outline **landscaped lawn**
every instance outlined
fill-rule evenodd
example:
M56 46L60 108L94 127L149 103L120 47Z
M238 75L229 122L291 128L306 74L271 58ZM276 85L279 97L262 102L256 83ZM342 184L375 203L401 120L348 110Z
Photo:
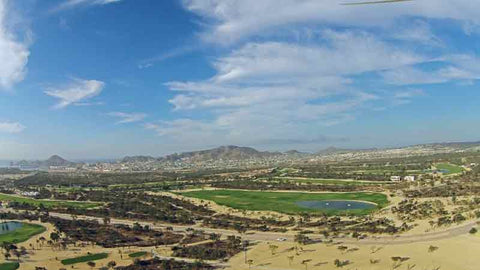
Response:
M80 263L87 262L104 259L108 257L110 255L107 253L99 253L95 254L92 254L75 258L65 259L60 262L64 265L70 265Z
M63 207L68 208L66 207L81 208L85 209L97 207L103 204L99 203L83 202L65 201L43 200L38 200L36 199L17 196L10 195L6 194L0 194L0 201L9 201L21 203L25 203L34 205L39 206L37 205L43 204L43 206L47 208L56 207Z
M143 251L139 252L137 252L129 254L128 256L131 258L136 258L143 257L147 255L147 252Z
M6 234L0 234L0 243L7 242L17 244L15 243L20 243L26 241L32 237L38 234L43 233L46 229L46 228L40 225L35 224L23 223L23 226L13 231L5 233Z
M388 200L386 195L378 193L311 193L289 192L272 192L252 191L230 190L203 190L201 191L195 191L178 193L184 196L213 201L218 204L238 209L257 211L275 211L289 214L306 213L325 213L330 215L353 214L360 215L367 214L378 209L382 208L388 204ZM376 203L378 207L371 209L336 210L332 209L324 210L300 207L296 202L307 201L322 201L325 200L347 200L364 201Z
M0 266L0 270L15 270L19 268L19 263L17 262L10 262L6 263L1 263Z
M451 174L456 174L461 173L463 172L463 168L457 165L452 164L448 163L438 163L440 164L435 164L435 167L439 170L446 170L449 172L444 174L448 175Z
M274 180L292 181L290 182L306 183L322 185L340 185L344 186L355 185L386 185L391 184L391 182L385 181L365 181L349 179L327 179L313 178L291 177L275 177Z

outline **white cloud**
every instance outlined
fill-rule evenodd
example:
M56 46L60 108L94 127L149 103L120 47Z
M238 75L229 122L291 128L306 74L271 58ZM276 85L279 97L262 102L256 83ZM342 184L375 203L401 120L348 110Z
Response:
M51 9L51 12L56 12L60 11L74 8L83 6L104 5L120 2L123 0L66 0L61 3L55 7Z
M227 44L254 35L261 35L282 26L298 24L315 24L349 26L387 27L396 19L403 17L419 17L435 19L452 19L468 21L472 24L478 24L480 16L480 2L468 0L427 0L406 2L393 4L377 5L345 6L340 4L346 1L290 0L234 0L230 1L216 0L205 1L201 0L183 0L186 9L204 18L207 28L203 36L206 40L218 43Z
M16 39L14 33L7 26L7 17L8 13L7 8L7 0L0 0L0 88L9 88L24 79L26 72L26 67L29 55L28 42L22 42Z
M45 94L59 99L59 102L53 107L57 109L64 108L72 104L76 104L96 96L100 94L104 87L105 83L100 81L94 80L90 80L74 79L69 85L62 87L50 88L45 91Z
M143 113L133 113L115 112L112 112L108 113L108 115L113 117L120 118L120 120L115 123L119 124L130 123L142 121L147 115Z
M251 42L214 61L215 75L203 81L169 82L167 85L171 91L178 93L169 101L177 112L201 111L213 116L209 119L194 120L189 118L147 124L145 127L180 144L193 142L249 144L272 141L314 141L325 127L351 121L364 111L373 109L372 103L382 102L383 97L353 85L354 77L366 73L396 69L431 61L430 57L426 57L388 44L363 31L347 31L339 32L327 30L322 32L323 45L304 45L282 42Z
M415 20L400 28L396 29L389 29L388 31L393 33L392 36L396 39L412 42L429 46L442 46L446 45L441 41L441 39L434 34L429 24L422 20Z
M19 133L23 131L26 127L21 124L17 122L0 122L0 133Z
M451 56L446 56L436 60L442 66L431 70L426 70L419 67L414 67L410 66L388 71L381 73L386 83L397 85L431 84L447 83L453 81L471 81L480 79L480 66L478 57L467 55L455 55Z

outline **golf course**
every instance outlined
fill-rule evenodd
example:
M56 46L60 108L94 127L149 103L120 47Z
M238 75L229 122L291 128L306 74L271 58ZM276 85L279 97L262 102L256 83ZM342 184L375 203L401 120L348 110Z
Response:
M230 190L203 190L199 191L183 192L178 194L188 197L213 201L217 204L237 209L255 211L271 211L289 214L309 213L314 214L341 215L347 214L358 215L363 215L382 208L388 204L387 196L379 193L366 193L362 192L354 193L311 193L289 192L272 192L252 191ZM375 206L362 209L335 209L329 208L324 209L318 208L304 207L304 202L321 202L324 201L345 201L354 203L358 202Z

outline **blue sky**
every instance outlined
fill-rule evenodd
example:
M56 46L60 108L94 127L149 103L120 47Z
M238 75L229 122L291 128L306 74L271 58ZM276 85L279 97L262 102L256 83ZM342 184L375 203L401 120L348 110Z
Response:
M433 142L479 140L479 94L480 2L465 0L427 0L363 6L344 6L345 1L289 0L173 0L167 1L145 0L0 0L0 159L45 158L55 153L71 159L120 157L126 155L147 154L157 156L174 152L200 149L230 144L251 146L264 150L290 150L315 151L330 146L362 148L367 147L386 147Z

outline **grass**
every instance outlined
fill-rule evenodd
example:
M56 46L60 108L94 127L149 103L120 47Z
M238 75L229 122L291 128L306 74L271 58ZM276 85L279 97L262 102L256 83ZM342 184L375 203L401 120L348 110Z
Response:
M1 263L0 266L0 270L14 270L18 269L20 265L19 264L18 262L9 262L7 263Z
M35 224L23 223L23 226L13 231L3 234L0 235L0 243L7 242L17 244L15 243L20 243L26 241L32 237L41 233L45 232L46 228L40 225Z
M95 254L91 254L84 256L74 258L66 259L65 259L60 262L64 265L71 265L79 263L88 262L108 258L109 254L107 253L99 253Z
M448 170L448 173L444 173L447 175L452 174L458 174L463 172L463 168L457 165L452 164L448 163L438 163L440 164L435 164L435 167L439 170Z
M5 194L0 194L0 201L5 201L23 203L29 204L37 206L42 205L47 208L58 207L63 207L68 208L68 207L85 209L97 207L103 205L100 203L85 202L65 201L45 200L41 200L30 198L11 195Z
M288 192L271 192L251 191L229 190L201 190L203 191L179 192L184 196L213 201L218 204L241 210L262 211L274 211L288 214L309 213L324 213L330 215L339 215L344 214L363 215L384 207L389 203L386 195L378 193L310 193ZM295 202L304 201L319 201L321 200L355 200L371 202L377 204L377 208L371 209L337 210L333 209L325 210L299 207Z
M311 178L307 178L287 177L275 177L274 180L292 181L290 182L306 183L324 185L340 185L344 186L357 185L361 186L364 185L380 185L391 184L391 182L383 181L364 181L349 179L329 179Z
M143 257L147 255L147 252L143 251L139 252L137 252L129 254L128 256L131 258L136 258Z

